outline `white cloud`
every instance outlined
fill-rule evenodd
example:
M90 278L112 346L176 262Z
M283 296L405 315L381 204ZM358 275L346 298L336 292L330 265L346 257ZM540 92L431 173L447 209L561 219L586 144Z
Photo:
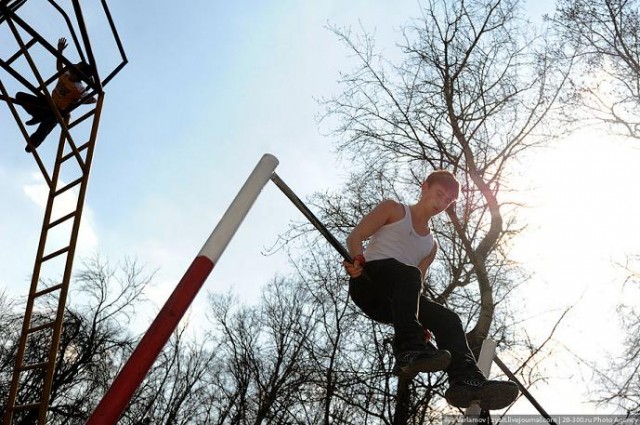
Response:
M98 237L95 228L94 214L90 207L85 204L81 221L80 231L78 236L77 249L80 252L87 252L95 249L98 244ZM23 192L34 204L41 208L43 216L46 208L49 191L48 187L41 174L37 173L31 173L31 181L23 186ZM52 211L52 221L76 210L78 195L78 190L74 188L67 191L56 197ZM63 246L68 243L71 228L70 225L66 227L67 232L51 232L52 240L47 241L47 246ZM63 181L59 181L58 187L63 187L66 183Z
M40 207L44 210L46 206L48 192L48 188L41 174L33 172L31 176L33 183L27 184L23 187L24 192L30 200Z

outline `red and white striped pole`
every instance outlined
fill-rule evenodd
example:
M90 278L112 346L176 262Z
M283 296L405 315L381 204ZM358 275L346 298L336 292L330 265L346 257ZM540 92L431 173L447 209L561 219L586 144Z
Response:
M88 425L112 425L116 423L133 395L144 379L152 365L207 278L263 188L269 180L278 164L277 157L266 153L260 160L198 254L126 363L86 423Z

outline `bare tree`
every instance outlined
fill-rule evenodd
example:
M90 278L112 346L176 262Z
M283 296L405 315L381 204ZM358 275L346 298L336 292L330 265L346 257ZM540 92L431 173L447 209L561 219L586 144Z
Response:
M558 0L555 14L551 19L556 25L566 43L566 54L575 56L579 61L579 71L571 77L574 97L569 99L567 110L573 112L572 117L576 118L576 111L581 112L577 115L585 124L604 123L609 131L616 131L635 138L640 137L640 117L637 111L640 104L640 12L637 0L609 0L599 1L575 0Z
M640 294L640 271L638 267L640 256L635 255L629 257L626 264L619 264L627 273L627 278L623 284L624 301L618 307L618 315L621 327L626 331L621 353L610 354L606 364L582 361L588 364L592 369L596 378L597 388L592 391L592 400L598 404L615 406L630 415L640 415L640 309L637 301Z
M342 94L322 101L327 110L323 118L333 130L331 134L338 138L338 150L352 162L352 175L344 191L336 195L318 195L314 201L324 221L337 232L347 232L378 202L389 197L401 200L416 199L419 185L431 169L446 168L459 175L463 188L461 198L455 206L447 211L448 219L438 221L434 230L442 248L439 261L430 272L428 289L435 300L447 304L467 319L469 344L477 355L484 339L491 334L505 344L518 337L501 323L494 325L497 304L509 294L523 274L508 256L509 242L520 230L516 217L518 206L509 203L509 177L518 167L518 160L525 151L544 144L557 133L546 124L560 106L559 100L569 74L571 62L562 60L550 36L535 31L521 16L519 2L508 0L479 0L460 2L429 0L422 10L422 16L404 28L401 48L404 55L401 63L392 63L376 52L373 38L368 34L354 35L349 29L331 28L352 53L358 64L355 69L341 75ZM417 382L423 393L413 391L414 396L425 397L408 416L413 420L426 417L428 410L420 410L417 406L433 406L428 401L440 390L432 383ZM293 239L295 227L286 240Z
M388 175L387 192L405 194L424 178L428 169L447 168L458 174L463 184L462 196L456 206L447 211L449 220L435 227L448 265L439 295L439 301L455 302L453 292L472 288L480 301L468 338L475 350L488 335L494 317L495 295L499 285L508 283L508 259L503 256L505 243L516 231L512 217L504 217L505 204L499 201L500 194L507 190L510 167L522 152L543 143L543 122L555 106L568 72L563 63L552 60L556 52L519 16L519 2L508 0L453 2L430 0L422 11L422 17L404 29L404 61L398 65L391 64L375 53L371 36L355 37L348 31L334 28L336 34L356 56L360 64L354 71L342 76L343 95L325 101L328 118L339 122L334 132L340 139L339 150L350 154L357 171L352 181L375 182ZM365 208L334 206L335 202L326 201L331 210L359 211ZM339 224L352 221L352 217L337 219Z
M216 342L200 343L193 337L186 335L186 326L182 326L174 332L168 344L162 351L142 384L130 402L120 421L123 424L138 424L142 423L174 425L183 425L195 423L209 423L209 406L205 401L210 390L211 376L215 376L222 366L215 346Z
M135 310L143 301L142 292L152 275L145 275L135 262L126 261L118 268L113 268L96 257L85 262L84 267L75 277L73 299L77 300L67 308L65 314L65 324L59 347L59 354L53 381L48 424L83 424L98 398L106 389L113 378L122 359L130 353L135 340L127 326ZM4 330L2 343L3 349L3 389L10 381L20 333L23 306L18 304L7 316L2 317ZM36 370L26 374L18 399L27 399L41 391L42 379ZM47 347L43 347L38 340L29 340L26 356L32 360L46 355ZM15 416L14 423L33 424L35 412L31 411ZM36 315L35 322L50 316L45 313ZM52 300L51 305L42 307L53 309L58 304Z
M314 416L307 418L307 423L340 424L367 423L375 419L382 421L388 418L388 401L392 399L389 350L383 342L384 332L379 325L372 324L370 320L365 318L348 299L347 282L335 252L329 250L328 245L315 240L315 234L307 234L305 247L302 251L307 254L298 263L299 283L312 297L310 309L313 313L315 331L307 347L310 359L311 380L308 384L317 397L307 401Z
M261 303L256 306L240 305L233 296L211 296L211 321L220 336L220 349L223 353L226 363L224 391L229 403L229 410L223 413L228 419L226 423L241 424L282 423L296 423L299 396L303 386L309 379L306 365L308 354L304 351L313 332L313 322L308 309L308 294L298 286L278 278L265 287Z

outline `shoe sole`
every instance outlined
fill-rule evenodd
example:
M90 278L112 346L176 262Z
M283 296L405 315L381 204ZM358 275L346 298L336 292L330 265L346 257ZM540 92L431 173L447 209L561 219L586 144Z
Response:
M483 395L480 403L480 407L485 410L499 410L505 408L514 402L518 396L519 392L518 387L513 383L494 383L486 386L482 391Z
M445 396L448 403L455 407L466 408L475 403L479 405L482 410L499 410L505 408L515 401L519 392L517 385L510 382L492 382L476 388L460 388L453 392L446 391Z
M413 362L392 372L395 375L402 378L413 378L419 373L427 373L445 370L450 365L451 359L451 354L447 352L443 352L438 355Z

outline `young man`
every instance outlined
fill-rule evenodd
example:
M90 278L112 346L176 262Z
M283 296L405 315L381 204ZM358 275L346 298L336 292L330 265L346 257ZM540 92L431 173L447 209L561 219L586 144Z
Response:
M40 123L35 132L30 136L28 144L24 150L30 152L44 141L46 137L55 127L57 123L56 117L47 100L44 96L36 96L18 91L15 102L19 104L31 115L31 119L26 122L27 126ZM87 76L91 76L91 68L86 62L75 63L75 68L70 68L60 75L56 85L51 94L52 99L63 117L68 115L70 109L82 96L86 88L78 71ZM62 37L58 41L58 51L60 55L67 46L66 38ZM59 72L63 71L63 62L59 57L56 65ZM84 103L96 103L95 98L89 98Z
M393 324L395 363L392 372L399 376L411 378L417 373L445 370L448 375L449 387L444 396L451 405L464 408L476 400L484 410L502 409L514 401L518 394L517 385L510 381L488 381L477 366L475 359L468 346L461 320L456 313L422 296L422 285L428 268L435 258L438 247L429 225L430 219L448 208L459 196L459 183L451 173L442 170L431 173L422 185L420 199L413 205L406 205L390 200L383 201L364 217L347 238L347 247L354 260L353 265L345 261L344 266L350 277L349 291L352 299L368 316L379 322ZM428 329L432 332L440 350L429 349L423 338ZM363 249L363 242L368 239L367 249Z

